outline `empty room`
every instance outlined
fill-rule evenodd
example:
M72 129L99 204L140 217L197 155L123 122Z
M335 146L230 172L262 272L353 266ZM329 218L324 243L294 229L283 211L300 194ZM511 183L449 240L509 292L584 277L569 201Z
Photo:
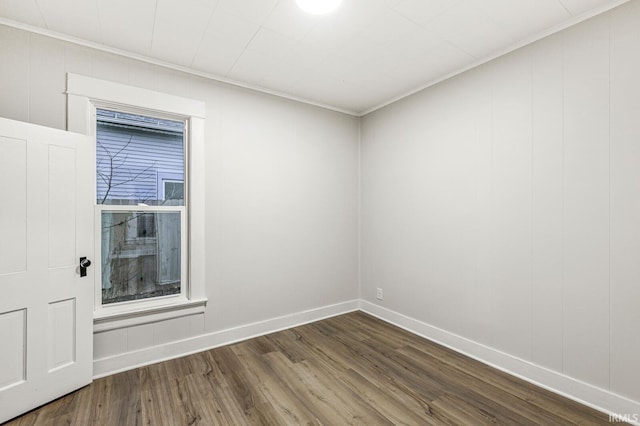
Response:
M0 423L8 425L496 425L640 424L640 0L0 0L0 291Z

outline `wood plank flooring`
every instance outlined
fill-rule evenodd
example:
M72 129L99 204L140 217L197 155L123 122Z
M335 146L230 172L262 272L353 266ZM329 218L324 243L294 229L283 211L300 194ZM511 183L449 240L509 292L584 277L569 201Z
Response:
M606 415L539 388L360 312L355 312L182 358L145 367L97 380L90 385L12 421L8 425L211 425L483 425L488 424L511 425L609 425Z

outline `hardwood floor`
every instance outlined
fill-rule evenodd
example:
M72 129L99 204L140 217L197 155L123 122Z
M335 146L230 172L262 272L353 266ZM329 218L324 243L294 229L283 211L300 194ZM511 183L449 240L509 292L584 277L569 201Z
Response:
M546 391L395 327L361 312L355 312L190 356L145 367L97 380L90 385L12 421L9 425L192 425L287 425L291 424L336 425L358 424L363 425L478 425L489 424L512 425L586 425L609 424L606 415Z

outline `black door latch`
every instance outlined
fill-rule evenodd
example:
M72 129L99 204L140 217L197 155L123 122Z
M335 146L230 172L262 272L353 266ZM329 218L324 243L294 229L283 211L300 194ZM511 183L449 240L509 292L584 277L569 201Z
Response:
M79 266L80 273L80 277L85 277L87 274L87 268L91 265L91 261L85 257L80 257Z

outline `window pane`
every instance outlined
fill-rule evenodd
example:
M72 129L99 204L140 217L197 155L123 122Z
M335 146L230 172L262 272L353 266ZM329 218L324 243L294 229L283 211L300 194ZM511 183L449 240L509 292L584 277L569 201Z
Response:
M137 228L137 238L156 238L155 218L155 214L149 213L144 213L139 215L138 215L136 224Z
M164 180L164 200L184 200L184 183L179 181L170 181Z
M135 205L141 203L148 205L184 205L184 191L173 190L167 198L165 182L168 176L176 184L184 182L184 122L168 120L101 109L97 109L97 145L96 149L97 203L112 205Z
M103 211L102 216L102 303L107 304L177 294L181 292L181 212L111 212Z

